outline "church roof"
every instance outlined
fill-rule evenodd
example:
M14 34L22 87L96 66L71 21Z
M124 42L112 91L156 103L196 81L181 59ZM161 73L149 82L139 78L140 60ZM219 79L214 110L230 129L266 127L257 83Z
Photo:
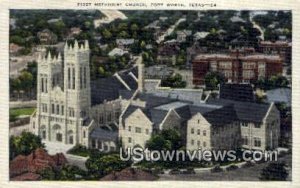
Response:
M256 122L258 123L262 122L269 109L271 104L258 103L250 102L235 101L231 100L221 99L211 99L207 102L210 104L227 105L233 104L231 105L233 105L237 115L238 119L242 121L252 122Z
M111 131L97 127L98 128L94 128L90 134L91 139L92 138L94 138L104 141L102 140L107 141L116 141L118 137L118 132L116 131Z
M134 67L130 69L119 73L118 74L123 81L124 83L121 81L115 76L104 78L99 79L92 81L91 82L91 100L92 106L103 103L106 99L106 101L110 101L118 99L120 96L124 99L130 99L137 88L137 82L130 73L131 73L137 77L137 72L136 67ZM130 89L129 91L124 84L125 83Z
M254 97L253 90L252 86L249 84L221 84L220 87L220 98L225 99L241 101L254 101Z

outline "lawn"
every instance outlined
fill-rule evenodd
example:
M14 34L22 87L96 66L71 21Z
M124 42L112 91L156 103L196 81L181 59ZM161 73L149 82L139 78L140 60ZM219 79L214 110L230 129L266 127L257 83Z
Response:
M9 112L10 117L10 121L13 121L18 117L22 115L31 115L34 111L37 108L16 108L14 109L10 109Z

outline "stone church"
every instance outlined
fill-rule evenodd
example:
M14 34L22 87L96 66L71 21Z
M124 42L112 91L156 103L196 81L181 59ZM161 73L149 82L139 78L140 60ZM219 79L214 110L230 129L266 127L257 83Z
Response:
M134 59L136 65L129 69L116 73L112 76L91 81L89 64L90 54L88 40L81 44L75 41L73 45L65 44L63 51L56 56L41 54L38 59L37 94L37 110L31 117L31 131L46 141L72 145L79 144L102 151L114 151L120 146L127 148L138 146L145 147L148 140L155 134L164 129L175 129L179 131L187 149L203 148L208 149L235 149L240 147L261 150L277 148L280 134L280 114L273 103L265 104L259 104L252 101L253 97L248 97L249 100L232 98L220 90L219 98L205 101L201 100L202 90L196 89L175 89L160 87L160 80L144 80L143 67L141 57ZM236 89L230 86L232 95L237 96ZM243 85L242 91L246 91Z
M118 118L131 97L135 94L138 88L137 69L134 67L128 70L117 73L112 77L91 81L90 78L90 68L89 66L90 52L88 41L83 44L79 44L76 40L73 45L65 44L63 51L54 57L50 52L46 55L45 53L41 53L38 59L37 92L37 111L32 115L30 124L32 132L40 136L43 140L47 141L73 145L78 144L96 148L107 151L116 149L118 134Z

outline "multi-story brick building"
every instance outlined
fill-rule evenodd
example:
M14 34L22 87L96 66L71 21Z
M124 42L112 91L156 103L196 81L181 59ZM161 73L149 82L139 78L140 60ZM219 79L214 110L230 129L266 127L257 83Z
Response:
M201 54L195 57L192 63L193 75L193 83L196 85L204 85L205 75L209 72L218 72L224 75L224 76L228 82L239 83L247 83L260 79L265 79L270 77L274 75L280 75L282 72L282 67L283 59L278 55L268 55L256 53L251 52L247 51L240 52L239 50L235 50L230 52L229 54Z
M259 52L261 52L265 54L276 54L283 58L283 63L287 64L287 65L291 64L291 54L292 46L290 42L284 41L278 41L274 42L268 41L261 41L259 45Z

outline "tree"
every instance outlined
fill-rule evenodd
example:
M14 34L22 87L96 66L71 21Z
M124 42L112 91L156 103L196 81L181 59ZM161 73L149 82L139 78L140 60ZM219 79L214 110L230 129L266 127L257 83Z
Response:
M14 78L10 79L10 87L12 92L16 91L17 93L18 99L19 101L20 95L19 97L19 93L21 89L21 82L19 78Z
M132 24L130 28L132 32L136 32L139 28L137 24L133 23L135 24Z
M159 133L155 135L152 136L148 142L147 140L146 146L148 149L153 150L177 150L183 146L182 141L180 134L177 130L173 129L164 129Z
M171 150L172 145L171 142L171 141L165 139L161 134L158 134L153 136L150 138L151 139L147 141L146 146L149 150Z
M182 80L182 76L181 75L177 73L178 74L176 74L173 76L171 76L165 79L163 79L161 85L167 87L178 88L182 88L186 87L186 82Z
M20 136L14 137L16 136L11 136L10 139L10 159L13 159L15 156L20 155L28 155L32 152L38 148L45 148L44 144L41 142L41 138L29 132L22 132Z
M110 31L106 29L104 29L104 31L102 33L103 37L108 40L112 37L112 35Z
M26 90L30 89L33 83L32 80L33 82L33 76L30 72L26 71L23 71L20 76L19 79L21 80L23 89Z
M174 150L176 150L182 147L183 146L182 141L180 134L177 130L173 129L165 129L163 130L162 130L161 134L165 139L170 141L171 143L171 148Z
M122 161L120 158L119 154L97 154L93 155L90 155L90 157L86 162L85 164L89 174L91 175L91 178L97 178L102 177L112 172L113 171L119 171L131 165L131 161Z
M268 166L263 169L261 173L260 180L274 181L285 181L287 179L288 175L288 171L286 169L286 165L283 163L270 163Z
M210 72L206 74L205 79L205 84L206 88L210 90L214 90L218 89L218 85L222 83L224 83L225 79L225 77L221 74L217 72Z

